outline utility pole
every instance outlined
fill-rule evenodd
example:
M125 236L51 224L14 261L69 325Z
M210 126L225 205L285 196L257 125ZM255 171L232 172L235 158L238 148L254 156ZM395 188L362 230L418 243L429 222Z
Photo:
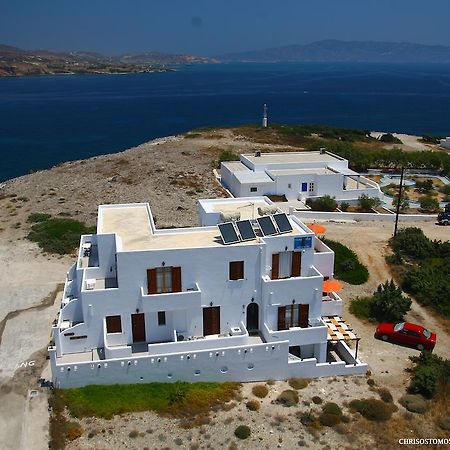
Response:
M399 215L400 207L402 196L403 181L404 173L404 168L402 165L401 172L400 182L396 211L396 216L394 232L394 237L396 236L397 232Z

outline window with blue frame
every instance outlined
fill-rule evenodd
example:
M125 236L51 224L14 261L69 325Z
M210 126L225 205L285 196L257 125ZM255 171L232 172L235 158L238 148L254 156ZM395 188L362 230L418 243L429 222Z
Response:
M301 191L303 192L307 192L308 188L308 183L304 182L306 183L302 183L301 186Z

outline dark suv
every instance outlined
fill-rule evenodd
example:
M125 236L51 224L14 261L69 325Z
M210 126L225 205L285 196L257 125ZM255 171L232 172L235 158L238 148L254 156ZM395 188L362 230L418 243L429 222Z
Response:
M443 225L450 225L450 211L446 211L438 214L438 224Z

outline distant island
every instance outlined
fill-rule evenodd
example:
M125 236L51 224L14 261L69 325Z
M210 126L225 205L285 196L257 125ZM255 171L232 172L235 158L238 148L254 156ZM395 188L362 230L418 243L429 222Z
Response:
M216 56L220 62L242 62L265 63L288 62L358 62L381 63L450 63L450 46L434 45L427 45L411 43L378 42L370 41L353 41L324 40L302 45L292 45L261 50L232 53Z
M116 56L106 56L92 52L54 52L46 50L26 50L10 46L0 45L0 76L54 75L63 74L71 74L94 73L100 74L131 73L163 72L173 70L173 66L181 64L200 64L214 61L206 57L180 54L168 54L156 52L149 52L138 54L127 54Z

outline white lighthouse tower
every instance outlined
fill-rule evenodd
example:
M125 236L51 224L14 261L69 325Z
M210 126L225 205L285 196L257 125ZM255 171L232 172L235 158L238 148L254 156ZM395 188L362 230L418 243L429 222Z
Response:
M264 104L263 113L262 126L263 128L267 128L268 124L268 109L267 104Z

